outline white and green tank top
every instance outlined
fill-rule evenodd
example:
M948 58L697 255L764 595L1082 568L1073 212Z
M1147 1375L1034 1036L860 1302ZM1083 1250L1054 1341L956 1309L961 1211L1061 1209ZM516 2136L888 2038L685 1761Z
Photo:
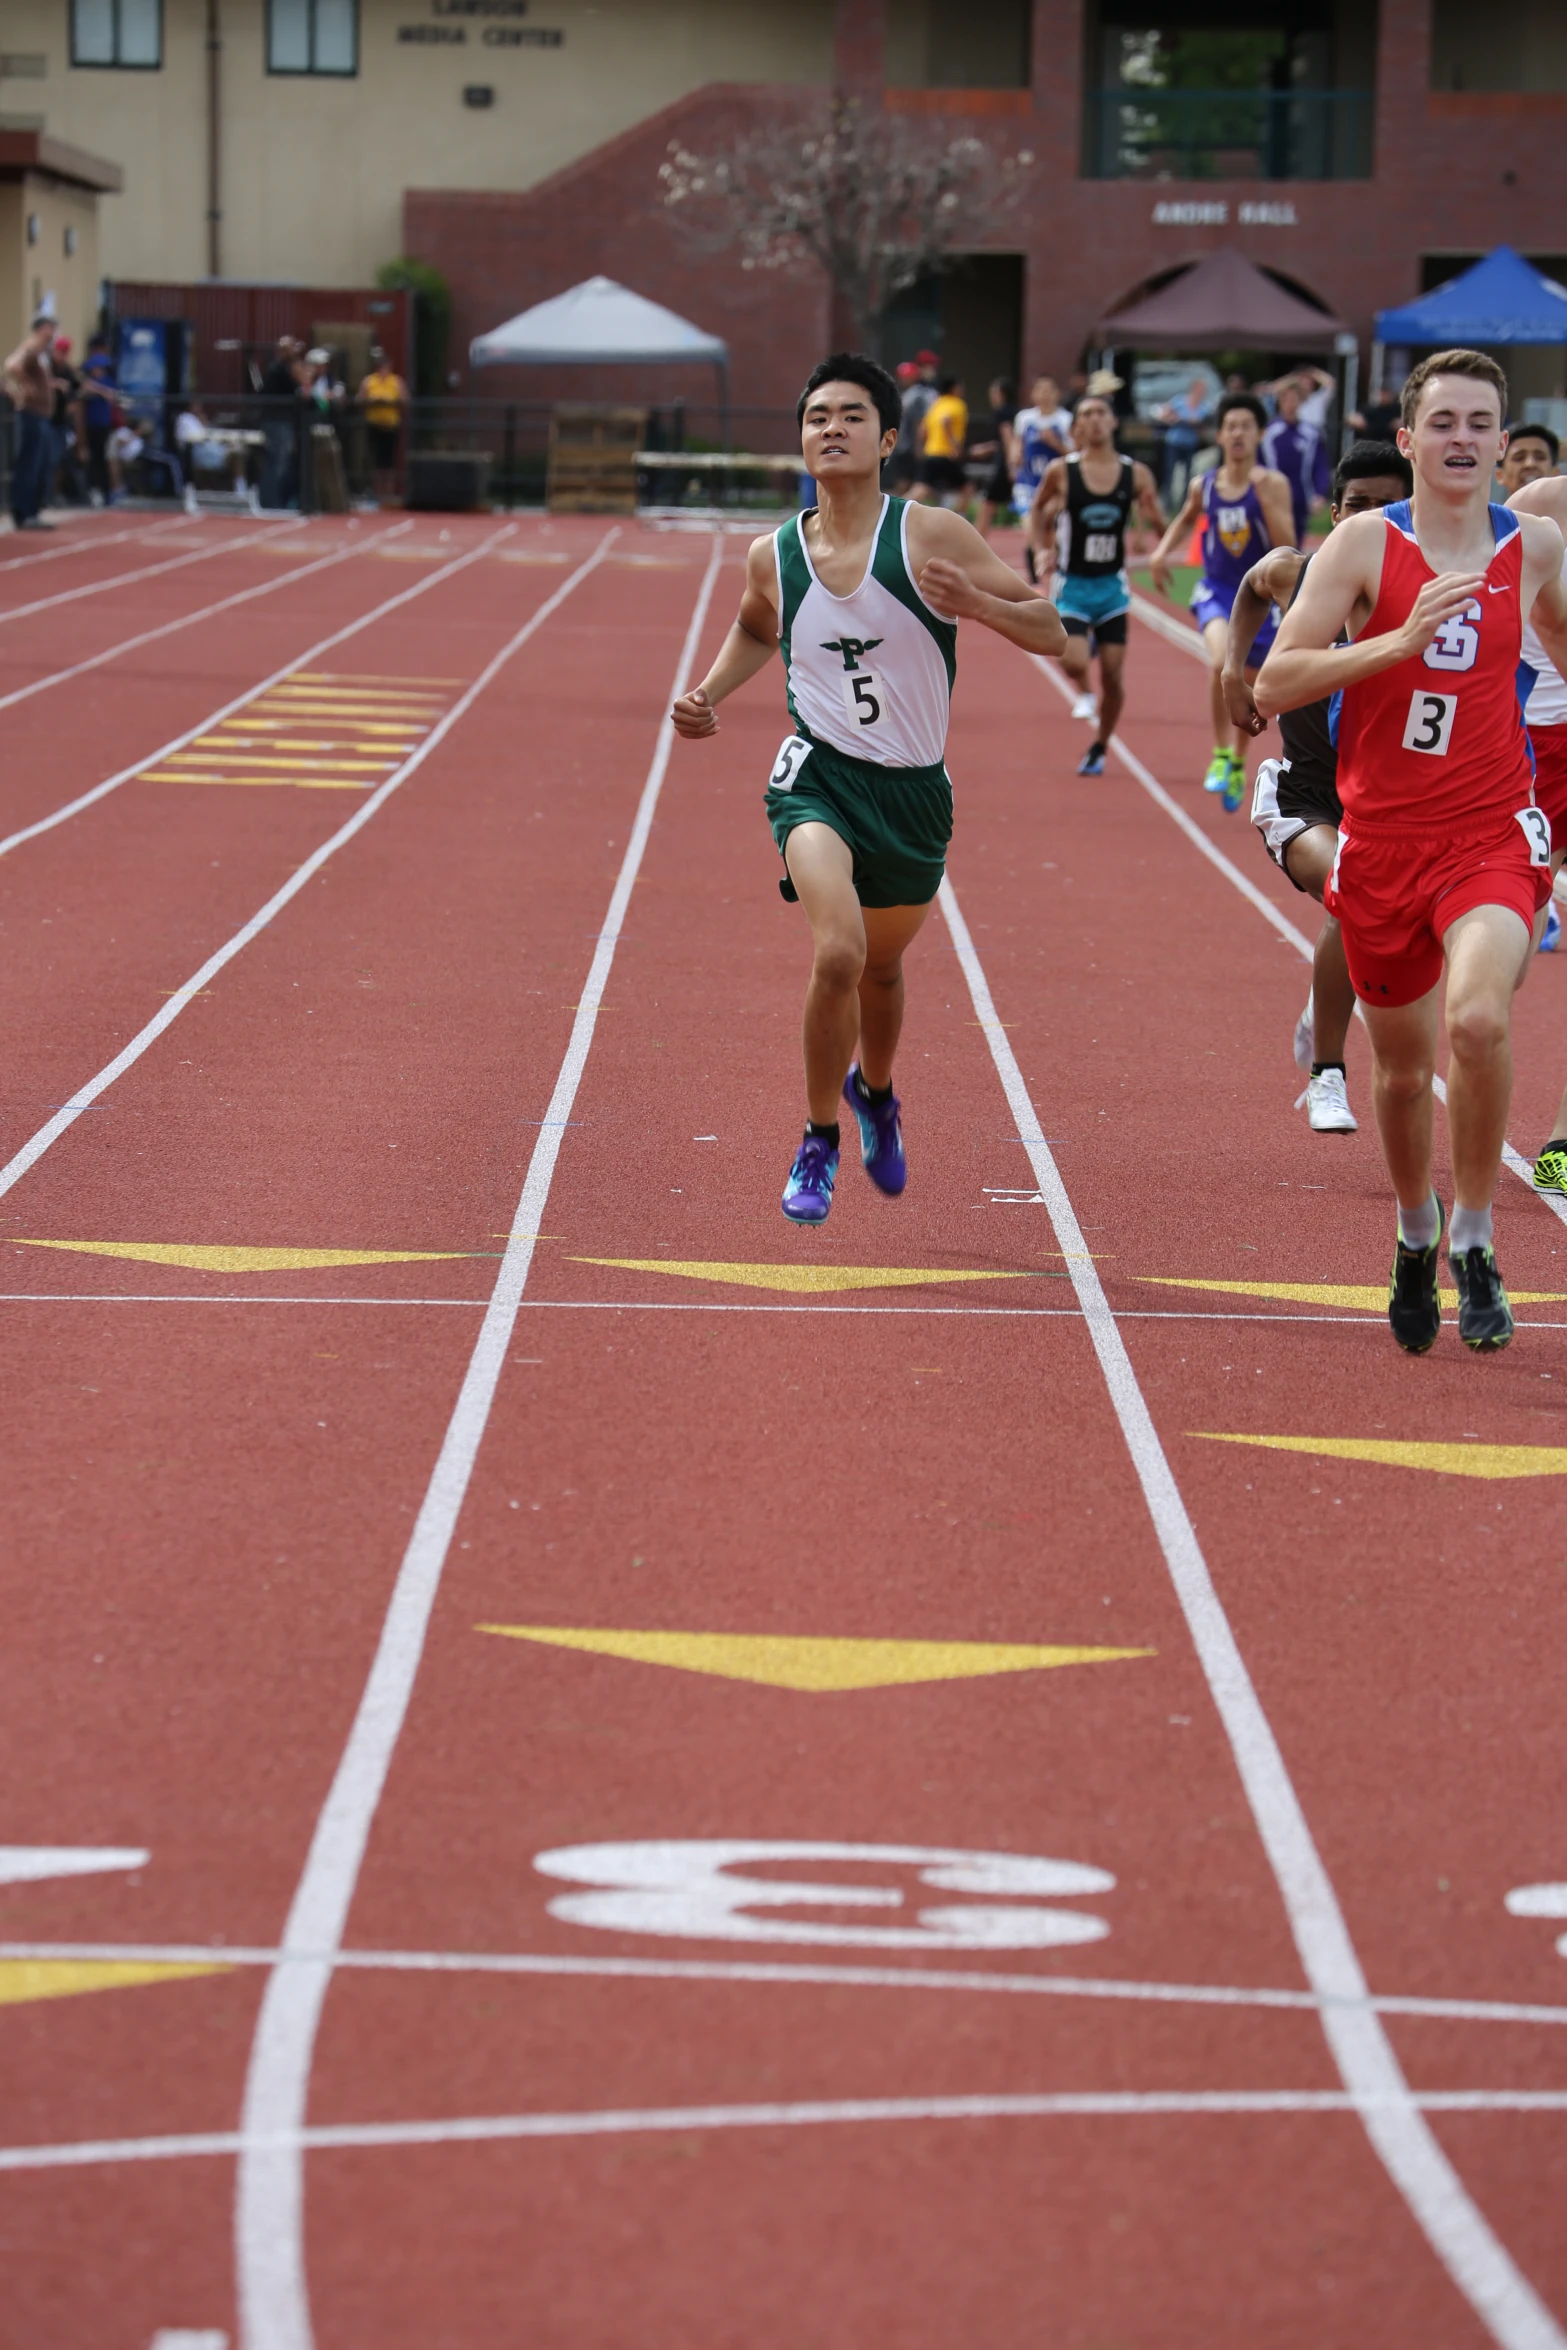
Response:
M927 605L914 582L907 551L908 503L885 496L870 561L860 585L848 596L834 596L819 582L807 550L800 516L790 519L775 534L782 650L791 716L805 734L867 763L891 768L934 767L944 759L958 628Z

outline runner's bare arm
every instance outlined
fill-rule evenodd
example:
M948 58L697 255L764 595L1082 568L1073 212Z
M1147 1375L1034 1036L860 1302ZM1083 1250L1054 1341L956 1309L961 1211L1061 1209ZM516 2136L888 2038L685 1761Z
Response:
M1538 563L1545 573L1526 612L1549 658L1562 673L1567 675L1567 585L1562 576L1561 531L1555 522L1537 514L1523 516L1526 564ZM1541 534L1537 555L1529 544L1532 532ZM1527 595L1527 570L1524 584Z
M1149 467L1141 461L1135 461L1133 479L1134 492L1140 517L1149 528L1162 534L1166 527L1166 519L1154 477Z
M1254 475L1258 496L1275 548L1292 547L1296 544L1292 499L1289 484L1283 474L1273 469L1261 468Z
M1066 633L1054 605L1015 573L990 547L974 527L954 512L939 508L912 508L909 517L910 565L923 598L945 619L973 618L1029 653L1057 657L1066 643Z
M1031 505L1027 523L1027 537L1036 554L1047 552L1051 545L1057 520L1066 500L1067 480L1064 461L1058 458L1047 466Z
M1162 594L1169 595L1171 559L1189 534L1201 508L1204 476L1196 476L1189 482L1182 504L1156 547L1150 560L1154 584Z
M1267 721L1258 711L1250 682L1245 673L1256 637L1273 603L1284 607L1294 589L1304 558L1297 548L1278 547L1250 568L1238 589L1229 624L1226 661L1220 679L1231 721L1255 736L1265 731Z
M1370 615L1379 592L1385 528L1380 515L1370 514L1341 523L1314 557L1298 598L1286 615L1273 648L1257 678L1255 697L1258 709L1267 718L1322 698L1425 650L1443 621L1483 591L1484 574L1445 574L1426 583L1402 627L1339 646L1334 641L1346 626L1360 626Z
M705 679L674 702L671 714L676 732L686 739L701 739L718 732L716 705L760 671L776 651L779 627L775 561L771 535L754 540L748 554L746 581L735 622Z

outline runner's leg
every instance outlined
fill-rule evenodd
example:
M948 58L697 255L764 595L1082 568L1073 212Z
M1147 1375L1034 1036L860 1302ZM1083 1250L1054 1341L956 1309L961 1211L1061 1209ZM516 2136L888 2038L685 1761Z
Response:
M1448 1114L1456 1206L1482 1210L1490 1206L1497 1180L1512 1085L1510 1000L1528 970L1532 940L1520 916L1505 906L1481 906L1460 917L1447 929L1443 941L1447 964L1446 1019L1451 1053L1448 1077Z
M1337 919L1326 915L1316 943L1313 964L1314 1059L1318 1064L1342 1063L1355 1000ZM1288 876L1320 902L1337 850L1337 831L1326 825L1315 825L1289 842L1283 853Z
M1565 1088L1551 1127L1546 1150L1567 1140L1567 1088ZM1567 859L1567 850L1560 849L1553 855L1552 864L1553 885L1559 876Z
M853 884L853 860L847 843L826 824L802 823L788 834L784 860L813 934L813 967L805 998L802 1036L809 1118L818 1125L836 1124L842 1085L855 1051L861 1020L859 989L867 964L866 924Z
M1126 649L1124 644L1099 642L1098 649L1100 690L1099 694L1097 736L1101 743L1108 745L1124 707L1124 672Z
M1210 681L1210 700L1214 726L1213 740L1216 748L1232 743L1239 749L1247 738L1230 720L1222 683L1222 676L1227 654L1228 628L1226 619L1216 616L1208 620L1201 633L1209 665Z
M1079 694L1088 690L1090 681L1090 636L1086 630L1069 624L1066 642L1059 657L1062 666Z
M1384 1155L1400 1208L1416 1212L1425 1208L1432 1192L1433 1079L1436 1055L1439 989L1435 987L1410 1006L1378 1008L1367 1005L1365 1015L1373 1052L1373 1106Z
M904 1006L903 953L927 918L931 907L927 905L861 909L865 947L864 966L858 989L859 1011L859 1063L866 1086L878 1094L892 1083L893 1060L903 1021Z

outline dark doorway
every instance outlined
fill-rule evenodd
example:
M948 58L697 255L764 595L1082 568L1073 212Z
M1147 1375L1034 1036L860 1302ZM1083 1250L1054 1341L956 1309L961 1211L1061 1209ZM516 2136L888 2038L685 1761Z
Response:
M882 321L881 358L890 367L928 347L939 353L943 370L962 377L971 409L983 410L988 383L998 375L1016 382L1020 365L1025 263L1021 254L974 254L959 259L949 271L921 278L894 301Z

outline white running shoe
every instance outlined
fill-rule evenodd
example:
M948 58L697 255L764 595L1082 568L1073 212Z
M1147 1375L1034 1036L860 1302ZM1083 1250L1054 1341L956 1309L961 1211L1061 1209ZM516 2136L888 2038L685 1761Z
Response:
M1309 993L1306 1004L1295 1025L1293 1040L1293 1055L1297 1067L1303 1075L1309 1073L1314 1059L1314 995Z
M1074 720L1093 721L1097 719L1097 705L1095 697L1090 691L1078 695L1072 706L1071 716Z
M1306 1094L1309 1125L1314 1132L1349 1134L1358 1131L1358 1123L1349 1107L1344 1076L1338 1069L1333 1068L1309 1079Z

